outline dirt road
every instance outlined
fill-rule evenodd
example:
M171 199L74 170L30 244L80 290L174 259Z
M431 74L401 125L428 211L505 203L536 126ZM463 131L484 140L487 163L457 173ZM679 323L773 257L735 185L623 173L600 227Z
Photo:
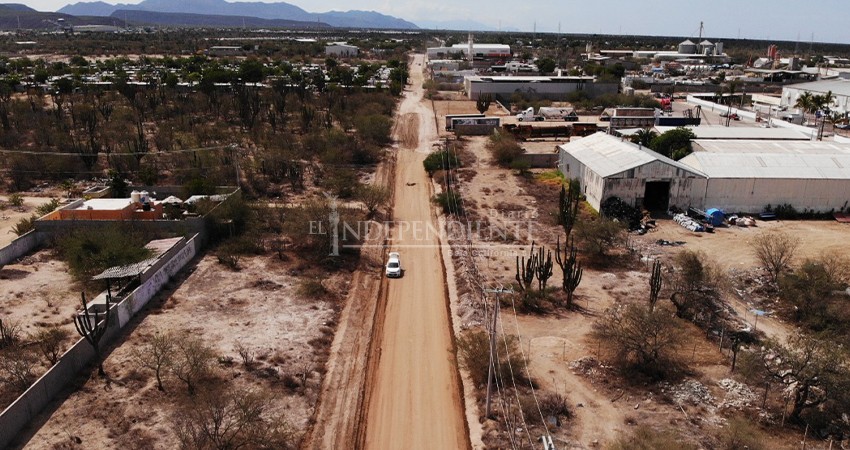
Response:
M402 147L398 151L395 186L394 219L396 223L391 241L391 251L400 251L404 277L388 282L386 306L382 319L379 350L369 390L364 445L370 449L463 449L470 448L462 403L462 396L454 351L443 266L440 258L438 237L432 232L436 227L430 203L430 183L423 169L422 162L437 137L433 114L422 100L422 55L416 55L411 64L411 86L399 108L396 136Z

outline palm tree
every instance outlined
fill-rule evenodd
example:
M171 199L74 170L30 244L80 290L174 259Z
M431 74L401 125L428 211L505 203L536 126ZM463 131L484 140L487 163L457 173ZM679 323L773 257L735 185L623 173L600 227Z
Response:
M641 129L631 136L631 141L644 147L649 147L650 143L655 136L656 138L656 133L649 129Z
M799 108L804 115L804 116L809 113L815 110L815 96L809 92L805 91L798 97L793 107Z

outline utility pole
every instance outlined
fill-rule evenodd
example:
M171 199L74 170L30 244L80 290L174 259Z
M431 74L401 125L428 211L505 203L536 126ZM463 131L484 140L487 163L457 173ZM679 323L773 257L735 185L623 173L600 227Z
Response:
M485 407L485 417L490 417L491 413L492 381L495 376L496 352L496 330L498 311L498 294L513 294L512 288L505 288L501 285L495 289L484 289L485 292L497 294L494 298L492 317L492 322L489 328L489 340L490 346L488 372L487 389ZM484 299L485 305L487 300L485 294Z
M496 329L498 310L498 300L495 296L492 313L492 322L490 326L489 333L490 348L489 355L488 375L485 408L485 417L491 417L491 411L492 383L495 374L496 335Z

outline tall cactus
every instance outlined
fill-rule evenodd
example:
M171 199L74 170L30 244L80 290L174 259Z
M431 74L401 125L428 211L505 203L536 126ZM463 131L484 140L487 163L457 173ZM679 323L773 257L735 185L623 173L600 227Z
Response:
M544 293L547 285L548 279L552 277L553 273L553 265L551 251L546 251L544 247L541 246L535 256L536 262L535 274L538 281L538 290L542 293Z
M111 315L110 311L111 307L111 295L107 291L106 302L106 312L102 314L96 310L93 315L89 311L86 305L86 299L84 291L81 298L83 309L83 313L75 315L74 322L77 331L93 348L95 352L95 357L98 364L98 375L105 378L105 372L103 368L103 362L101 358L99 344L108 327Z
M566 242L562 252L560 245L560 238L558 238L556 245L556 260L563 273L562 290L567 294L566 308L572 308L573 304L574 292L581 282L583 271L581 264L577 259L577 250L572 241Z
M661 265L660 261L656 259L653 264L651 275L649 282L650 286L650 296L649 301L650 311L654 310L654 307L658 299L662 286L662 282Z
M528 260L524 257L517 256L516 266L517 266L515 277L519 285L521 291L527 294L535 277L537 261L533 254L534 244L532 242L532 248Z

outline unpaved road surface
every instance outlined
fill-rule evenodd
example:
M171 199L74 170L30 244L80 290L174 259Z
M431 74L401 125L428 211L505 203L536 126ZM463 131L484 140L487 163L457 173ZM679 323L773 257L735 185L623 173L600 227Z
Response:
M379 319L381 331L375 338L380 339L367 402L367 418L364 444L367 449L463 449L470 448L462 403L462 396L454 349L444 273L439 251L440 240L431 230L437 229L430 204L430 183L421 164L438 135L432 113L422 101L422 56L417 54L411 65L412 88L407 92L398 112L397 138L402 144L398 152L395 184L394 217L396 223L391 241L391 251L400 251L404 277L388 281L386 308ZM417 131L411 130L411 126L419 127Z

